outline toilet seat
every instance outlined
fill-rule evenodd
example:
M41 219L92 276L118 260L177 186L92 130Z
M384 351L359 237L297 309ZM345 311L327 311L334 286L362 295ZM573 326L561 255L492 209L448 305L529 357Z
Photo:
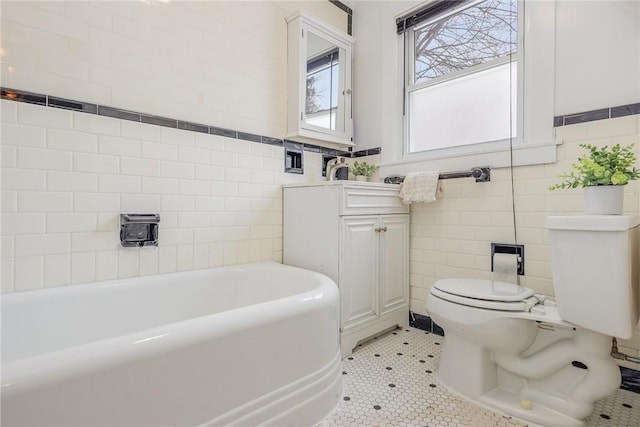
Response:
M489 280L469 279L443 279L435 282L430 292L435 296L454 303L485 309L505 311L528 311L534 306L541 302L540 299L536 298L532 289L514 284Z

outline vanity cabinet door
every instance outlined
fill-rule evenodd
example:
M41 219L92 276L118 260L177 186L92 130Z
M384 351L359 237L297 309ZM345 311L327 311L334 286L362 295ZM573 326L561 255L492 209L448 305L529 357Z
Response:
M341 236L340 277L339 282L341 297L341 330L344 331L368 321L377 317L377 309L379 305L378 280L379 241L377 229L378 225L378 216L355 216L353 217L343 217L341 224Z
M380 242L380 275L381 315L407 304L409 298L408 293L408 273L409 223L409 215L393 215L381 216L379 221L381 230L379 234Z

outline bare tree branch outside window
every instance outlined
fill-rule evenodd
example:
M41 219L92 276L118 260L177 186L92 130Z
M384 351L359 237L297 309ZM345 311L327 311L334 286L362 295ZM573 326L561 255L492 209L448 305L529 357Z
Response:
M314 113L320 110L320 104L321 100L320 98L324 96L324 90L317 88L317 76L313 75L308 75L306 81L306 93L305 114L309 114Z
M489 0L450 16L432 23L415 31L415 72L414 85L419 83L476 65L480 64L512 54L517 51L517 0Z

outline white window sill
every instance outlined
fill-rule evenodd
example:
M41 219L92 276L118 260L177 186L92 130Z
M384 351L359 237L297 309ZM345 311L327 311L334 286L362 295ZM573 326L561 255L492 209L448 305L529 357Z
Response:
M511 166L511 154L508 144L502 144L498 146L488 147L483 145L463 147L464 151L453 153L447 150L443 150L439 153L435 152L429 153L418 153L406 155L402 160L390 161L383 161L380 165L379 175L384 177L392 175L405 175L411 172L431 170L446 172L451 171L466 170L476 167L502 168ZM539 141L513 145L513 166L523 166L555 163L557 156L556 146L562 142L550 141Z

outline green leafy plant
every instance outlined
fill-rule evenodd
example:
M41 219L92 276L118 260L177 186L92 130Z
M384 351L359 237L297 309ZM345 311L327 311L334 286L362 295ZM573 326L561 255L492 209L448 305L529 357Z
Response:
M612 185L626 185L630 180L634 180L640 178L640 171L635 167L636 158L633 148L634 144L622 147L619 143L609 148L607 145L600 148L590 144L580 144L580 147L588 150L588 154L582 155L572 166L575 170L568 174L564 173L559 176L563 181L548 188L551 190L582 187Z
M371 177L376 171L378 167L376 165L368 164L365 162L361 162L355 161L352 167L351 166L351 171L354 175L358 176L358 175L362 176Z

